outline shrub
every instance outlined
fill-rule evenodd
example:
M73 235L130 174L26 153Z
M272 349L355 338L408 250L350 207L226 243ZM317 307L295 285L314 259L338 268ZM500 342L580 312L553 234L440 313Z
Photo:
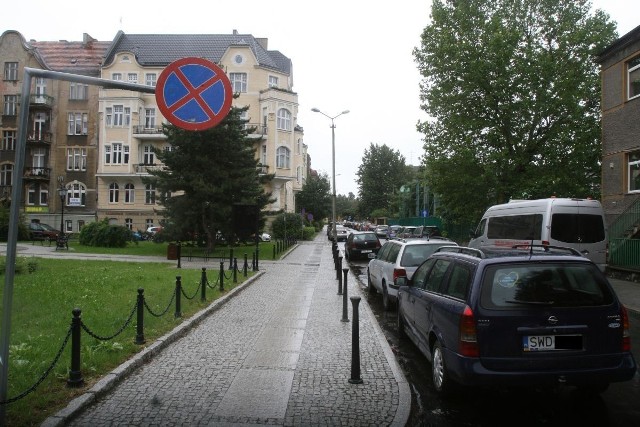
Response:
M314 237L317 231L314 226L305 226L303 232L303 240L313 240Z
M37 260L34 258L16 257L15 268L15 274L21 274L25 272L32 273L36 271L38 267ZM6 257L0 257L0 275L4 275L6 272Z
M90 223L84 226L80 233L79 241L81 245L100 247L126 247L128 241L132 240L132 234L130 230L123 226L109 224L108 218L103 220Z

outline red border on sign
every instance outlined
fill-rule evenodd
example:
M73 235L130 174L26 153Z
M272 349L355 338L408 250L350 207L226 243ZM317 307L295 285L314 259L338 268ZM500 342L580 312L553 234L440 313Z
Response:
M202 58L188 57L173 62L167 66L159 76L156 86L155 96L158 107L166 119L173 124L181 128L188 130L204 130L215 126L224 119L230 110L232 102L232 89L231 84L226 74L222 69L212 62ZM170 107L166 103L164 95L165 84L169 76L174 73L184 84L188 91L188 95L178 102ZM195 100L209 115L211 119L201 122L191 122L185 121L175 116L174 111L191 100ZM199 87L193 87L179 67L186 65L193 65L195 64L203 66L213 71L214 77L201 84ZM224 99L220 111L217 115L204 100L198 94L218 82L222 82L224 89Z

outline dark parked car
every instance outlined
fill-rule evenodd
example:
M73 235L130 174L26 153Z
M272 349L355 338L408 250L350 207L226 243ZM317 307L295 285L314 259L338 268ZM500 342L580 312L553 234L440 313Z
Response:
M48 240L55 241L60 233L60 231L54 228L47 224L36 222L29 222L29 232L31 240Z
M348 237L345 246L345 256L347 260L364 259L368 259L371 254L376 255L382 246L375 232L369 231L362 231L360 232L352 232Z
M549 247L544 249L530 247L526 249L497 249L443 248L427 259L415 272L411 280L400 279L398 296L398 326L401 337L405 334L412 340L431 363L434 388L441 393L447 393L456 385L505 387L512 386L552 386L564 384L590 392L603 392L611 382L625 381L633 378L636 372L636 363L630 351L629 318L606 277L594 263L572 250Z

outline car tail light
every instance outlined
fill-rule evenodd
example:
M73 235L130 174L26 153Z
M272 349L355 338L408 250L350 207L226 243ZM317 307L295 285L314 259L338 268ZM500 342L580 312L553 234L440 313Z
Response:
M541 244L547 246L551 245L550 244L550 242L548 241L543 241L545 240L541 241Z
M395 268L393 271L393 280L394 284L395 282L398 277L405 277L407 276L406 271L404 268Z
M459 344L460 354L467 357L479 357L479 350L477 342L477 336L475 320L472 310L469 306L465 306L459 325Z
M626 308L622 305L622 320L623 326L622 347L622 351L626 352L631 351L631 344L630 327L628 314Z

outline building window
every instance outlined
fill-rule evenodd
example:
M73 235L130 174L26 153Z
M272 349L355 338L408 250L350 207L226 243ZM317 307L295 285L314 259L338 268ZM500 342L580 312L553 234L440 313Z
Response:
M111 183L109 187L109 202L112 203L118 203L119 195L119 187L117 183Z
M629 153L628 158L628 168L629 192L640 192L640 150L635 152Z
M279 77L270 75L268 78L268 86L271 87L278 87L278 78Z
M631 60L627 63L628 75L628 99L634 98L640 95L640 56L637 56Z
M114 105L113 108L113 126L123 126L124 107L121 105Z
M35 184L33 184L28 187L27 192L27 205L35 205L36 203L36 193L37 189Z
M84 84L71 82L69 90L69 100L88 100L88 85Z
M286 168L286 169L290 168L290 151L288 148L284 147L280 147L277 149L276 156L276 167L279 168Z
M130 218L125 218L125 227L129 229L129 230L133 230L133 220Z
M65 205L69 205L72 200L74 206L85 206L86 202L86 185L76 182L73 183L66 186L68 191L67 195L67 199Z
M262 166L266 166L268 165L267 152L267 148L266 144L264 144L262 145L261 156L261 162Z
M145 145L143 148L143 164L146 165L153 165L154 163L154 153L151 145Z
M146 108L145 111L145 128L147 129L151 129L155 128L156 111L155 108Z
M112 164L116 165L129 163L129 146L121 143L114 143L110 144L105 144L105 164Z
M118 81L122 81L122 73L113 73L112 76L112 80Z
M4 65L4 80L13 81L17 81L18 79L18 62L5 62Z
M9 116L13 116L17 115L17 111L18 95L5 95L4 98L4 107L3 114Z
M232 87L232 91L235 93L247 93L247 73L230 73L230 80Z
M145 84L148 86L156 87L157 77L156 73L147 73L145 76Z
M0 166L0 186L12 186L13 165L14 164L4 164Z
M88 131L88 113L72 112L68 112L68 135L87 135Z
M145 187L145 204L155 204L156 196L156 191L154 186L148 183Z
M67 171L86 171L87 167L87 148L75 147L73 148L67 148Z
M144 220L146 221L145 222L146 228L147 230L150 227L154 226L154 222L152 218L148 218Z
M289 110L282 108L278 110L277 117L277 129L281 130L290 131L291 129L291 114Z
M135 199L135 188L134 184L128 182L125 186L125 198L124 203L130 203L128 204L134 203Z
M43 206L47 206L48 204L48 187L45 185L44 185L40 187L40 205Z
M2 140L0 147L0 150L9 151L13 151L15 150L16 138L16 131L3 131Z
M127 76L128 83L138 84L138 74L136 73L128 73Z

